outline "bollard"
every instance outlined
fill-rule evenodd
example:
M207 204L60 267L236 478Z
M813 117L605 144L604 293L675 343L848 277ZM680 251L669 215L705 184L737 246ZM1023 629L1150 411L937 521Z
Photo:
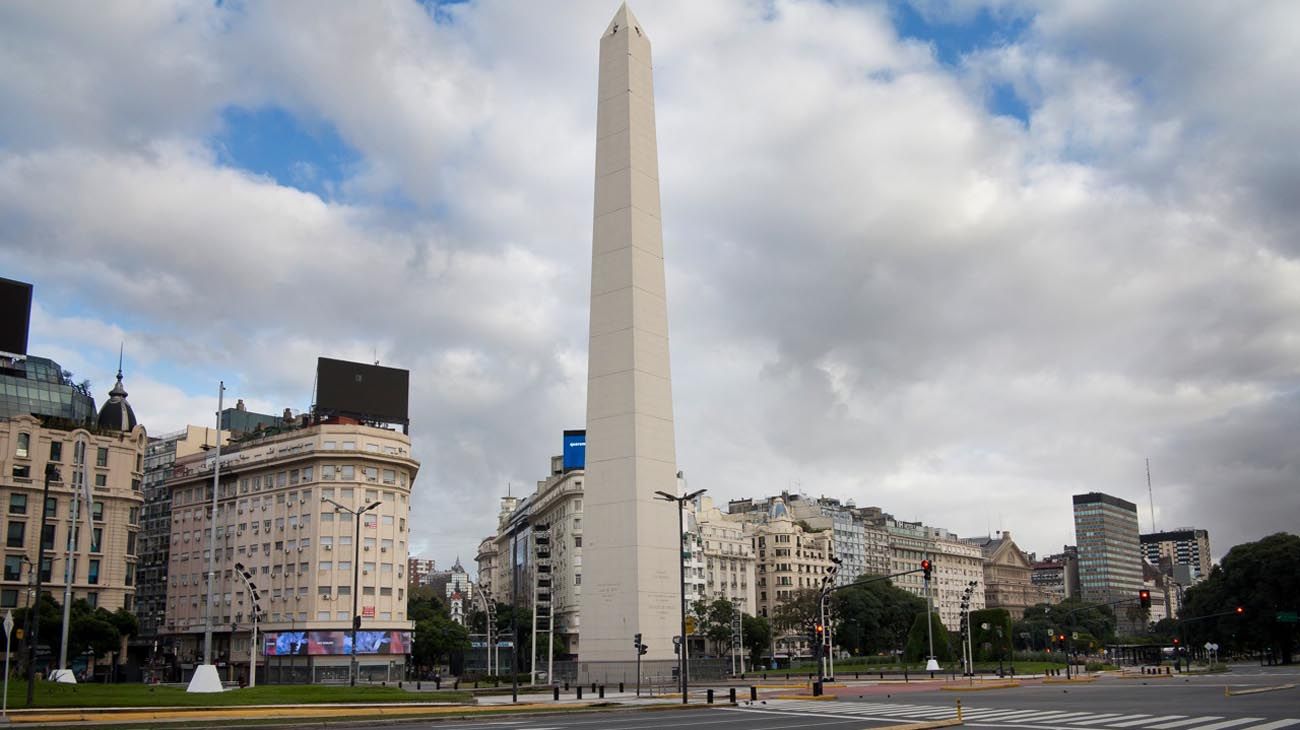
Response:
M597 685L594 681L591 685L591 692L594 693L597 691Z
M554 686L553 689L553 701L559 701L560 697L560 690L558 686Z
M906 684L909 680L908 671L905 667L904 670L904 678Z
M421 681L417 681L417 690L421 690L422 688L422 683Z
M398 688L400 689L404 688L403 683L403 681L399 680L398 684Z
M477 678L474 682L474 689L477 689L479 685L479 681Z
M618 688L619 693L624 693L625 691L624 686L625 688L625 683L622 681L620 681L618 687L619 685L619 690Z
M582 698L582 693L583 687L580 685L576 685L576 699L581 700Z
M765 671L762 675L762 679L765 680L767 680L767 674Z
M750 686L750 701L752 702L757 701L757 690L756 686Z
M934 679L934 673L932 670L930 673L929 671L930 679Z
M734 686L729 689L729 702L733 705L737 705L736 689Z
M711 688L707 690L706 697L706 704L712 705L714 702L714 690Z
M436 690L440 690L441 686L441 678L437 676L435 676L435 688Z
M605 685L599 685L598 696L599 699L603 699L605 696Z
M460 681L460 677L457 677L454 683L454 685L453 689L455 690L459 690Z
M569 682L566 680L564 683L563 691L568 692L570 688L569 686Z
M1166 675L1172 675L1172 669L1167 666L1165 667L1166 671Z
M822 696L823 690L822 682L818 681L813 683L812 688L812 693L814 697Z
M956 702L956 718L959 724L963 721L963 714L962 703L959 697Z
M879 679L882 680L884 679L884 675L883 670L879 672Z

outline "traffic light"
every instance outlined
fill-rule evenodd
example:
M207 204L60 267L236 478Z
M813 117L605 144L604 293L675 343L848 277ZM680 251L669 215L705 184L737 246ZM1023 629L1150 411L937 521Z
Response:
M815 631L818 637L824 636L825 628L823 624L816 624Z
M1240 615L1244 614L1244 607L1238 605L1235 609L1235 614Z
M923 573L923 578L927 581L931 579L932 564L929 559L923 559L921 562L921 569Z
M1139 600L1141 608L1146 609L1150 609L1151 605L1151 599L1150 592L1144 589L1139 591Z
M648 651L648 646L644 644L638 644L638 655L645 655Z
M634 647L639 649L641 645L642 641L642 634L638 633L634 635Z

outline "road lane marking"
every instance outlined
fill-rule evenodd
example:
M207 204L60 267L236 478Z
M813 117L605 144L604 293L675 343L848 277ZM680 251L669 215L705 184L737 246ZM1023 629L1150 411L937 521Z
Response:
M1113 713L1098 716L1094 716L1094 719L1079 721L1071 721L1072 725L1086 726L1089 725L1106 723L1113 720L1127 719L1136 716Z
M1130 721L1119 723L1108 724L1108 727L1123 728L1131 727L1139 725L1148 725L1152 723L1168 721L1188 717L1181 715L1169 715L1165 716L1147 717L1140 720Z
M1150 726L1152 730L1172 730L1172 729L1195 724L1203 722L1222 719L1222 716L1200 716L1187 719Z
M1250 727L1242 730L1277 730L1277 729L1300 723L1300 719L1287 718L1280 720Z
M1240 718L1227 720L1213 724L1196 727L1194 730L1219 730L1237 725L1264 720L1266 718L1252 717Z

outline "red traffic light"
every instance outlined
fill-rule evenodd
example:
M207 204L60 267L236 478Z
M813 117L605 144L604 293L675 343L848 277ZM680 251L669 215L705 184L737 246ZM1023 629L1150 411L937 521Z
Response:
M1144 609L1149 609L1151 606L1151 601L1150 592L1147 590L1139 590L1139 596L1140 606Z
M1174 638L1173 641L1173 643L1176 647L1180 642L1180 640L1178 638Z
M920 564L923 575L926 580L930 580L932 569L932 562L928 559L923 559Z
M1244 607L1238 605L1235 609L1235 613L1239 615L1243 614L1244 612Z
M824 633L824 625L818 624L815 628L816 634L820 634Z

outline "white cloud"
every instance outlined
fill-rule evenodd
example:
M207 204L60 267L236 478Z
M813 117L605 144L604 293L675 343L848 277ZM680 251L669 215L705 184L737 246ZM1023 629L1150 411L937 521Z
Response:
M792 488L853 499L970 534L1001 526L1040 552L1073 541L1068 494L1097 488L1142 503L1144 457L1152 456L1161 520L1210 528L1216 551L1286 525L1296 508L1294 451L1251 446L1297 418L1300 306L1294 201L1300 163L1291 150L1298 107L1294 6L1283 1L1233 15L1210 3L1169 12L1130 3L997 4L994 14L1031 19L1023 34L970 54L955 68L937 63L928 45L896 38L886 5L843 6L808 2L648 3L635 9L655 45L657 104L680 466L719 500ZM207 419L217 377L271 412L307 405L316 355L380 360L412 369L413 434L422 463L413 542L444 560L469 555L495 523L495 496L543 476L563 428L582 425L597 39L613 9L605 3L473 3L449 7L441 25L416 3L256 4L231 8L119 4L99 18L40 5L4 5L0 26L0 110L0 159L0 267L37 282L36 343L105 391L116 342L127 339L127 383L139 417L156 431ZM331 201L220 164L209 148L225 107L266 105L288 109L308 125L329 124L362 158ZM1031 109L1027 126L986 109L991 85L1009 83ZM1241 491L1273 507L1234 511L1220 497ZM926 11L970 19L975 4ZM289 168L303 180L319 171L306 159Z

